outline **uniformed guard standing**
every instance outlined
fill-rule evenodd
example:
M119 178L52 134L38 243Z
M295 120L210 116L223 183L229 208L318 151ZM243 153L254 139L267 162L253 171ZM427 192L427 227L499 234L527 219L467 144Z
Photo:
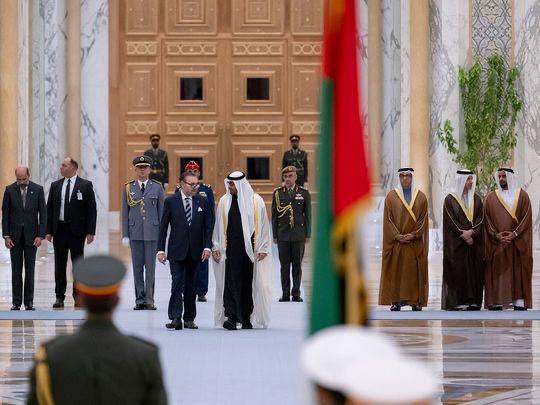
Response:
M137 175L137 180L126 183L122 195L122 243L126 246L130 245L132 258L136 300L134 310L142 310L146 309L155 310L154 299L154 289L156 256L160 222L163 211L164 197L164 191L162 185L157 180L148 180L152 161L150 157L143 155L132 159Z
M87 320L75 334L59 336L38 347L30 377L30 387L27 404L53 405L76 404L80 405L109 404L154 404L158 405L167 404L167 396L164 388L162 370L157 346L140 338L123 335L115 326L112 320L114 310L119 302L118 294L126 269L122 261L109 256L97 255L76 261L73 268L73 276L78 296L87 312Z
M294 166L297 171L297 179L296 184L299 186L304 187L304 183L308 181L308 159L307 152L303 150L299 149L300 136L296 135L291 135L290 140L292 148L284 153L282 161L282 168L289 166Z
M209 273L209 260L199 263L199 268L197 274L197 282L196 282L198 301L201 302L207 302L206 295L208 291ZM199 195L207 198L210 208L212 229L215 222L215 202L213 190L212 190L210 185L199 182L199 186L197 192ZM199 178L200 178L200 166L194 161L190 161L185 167L185 171L191 172Z
M302 187L296 184L297 175L295 166L286 166L282 171L284 185L274 190L272 201L272 227L274 242L277 243L281 268L282 297L278 300L282 302L289 301L292 294L292 300L298 302L303 301L300 295L301 277L302 273L301 266L304 253L305 243L309 241L311 230L311 202L310 193ZM290 285L291 263L293 283L292 290Z
M149 156L152 160L151 170L150 175L150 179L155 180L161 183L164 189L166 189L169 183L169 165L167 152L163 149L159 149L160 138L160 134L152 134L150 137L152 147L144 152L144 155Z

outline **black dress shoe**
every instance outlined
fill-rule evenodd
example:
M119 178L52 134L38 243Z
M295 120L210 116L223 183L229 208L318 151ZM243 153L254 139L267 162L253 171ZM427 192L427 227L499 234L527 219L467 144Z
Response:
M525 311L528 309L525 307L519 306L515 306L513 307L514 311Z
M182 322L179 318L175 319L165 325L167 329L183 330L182 329Z
M299 296L293 296L292 299L293 302L303 302L303 299Z
M467 307L467 311L480 311L480 307L477 305L470 305Z
M390 306L390 311L400 311L401 307L399 304L392 304L391 308Z
M34 311L35 309L36 308L32 305L27 305L26 307L25 305L25 310L28 311Z
M503 309L504 308L500 305L493 305L495 306L490 306L488 309L488 310L493 311L502 311Z
M412 310L413 311L422 311L422 307L419 305L413 305L411 306Z
M233 322L229 320L227 320L223 323L223 327L228 330L237 330L236 322Z
M142 310L146 309L146 308L145 304L136 304L134 308L132 309L135 310Z
M288 296L282 296L279 300L279 302L288 302L290 301L290 297Z
M64 301L60 299L56 299L56 300L52 307L55 308L64 308Z
M198 302L207 302L207 297L206 299L205 295L201 294L199 295L198 296Z
M193 322L195 321L184 321L184 328L187 329L198 329L198 326Z
M150 310L157 310L157 307L155 305L151 304L145 304L143 309Z
M20 310L20 305L13 305L11 308L12 311L16 311Z
M253 329L253 324L252 326L251 322L245 322L243 323L242 324L242 329Z

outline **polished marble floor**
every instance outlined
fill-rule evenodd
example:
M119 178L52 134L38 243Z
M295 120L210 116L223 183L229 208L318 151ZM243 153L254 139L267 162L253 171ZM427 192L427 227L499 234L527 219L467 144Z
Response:
M275 260L273 320L268 330L229 332L213 328L213 280L210 285L209 302L198 305L198 331L169 331L164 328L170 283L168 267L157 264L156 291L157 311L133 312L133 277L128 277L122 289L122 301L116 316L116 322L121 330L150 339L159 345L169 399L171 404L311 404L308 384L303 377L298 364L298 351L306 334L307 304L276 303L279 292L278 264ZM380 260L372 253L366 261L370 302L374 308L372 326L399 342L405 353L426 363L442 381L437 401L446 404L469 403L476 404L509 403L540 404L540 320L520 320L520 315L507 310L503 314L506 319L486 319L493 315L483 310L473 319L412 319L410 311L388 318L386 308L376 306ZM39 343L56 335L73 332L82 321L84 312L71 309L72 301L67 299L68 307L62 311L53 311L54 291L53 256L45 246L40 249L36 275L35 313L10 313L11 289L9 255L4 248L0 248L0 404L23 404L27 389L27 377L34 353ZM122 258L129 264L129 249L122 247L116 219L112 216L101 222L96 243L88 247L87 252L110 252ZM447 313L437 311L440 305L441 256L433 252L430 256L430 304L424 318L445 318ZM308 293L311 288L310 256L308 252L304 267L304 288ZM539 290L540 280L536 264L533 293ZM528 312L529 317L538 319L538 312ZM535 307L540 308L539 296L535 295Z

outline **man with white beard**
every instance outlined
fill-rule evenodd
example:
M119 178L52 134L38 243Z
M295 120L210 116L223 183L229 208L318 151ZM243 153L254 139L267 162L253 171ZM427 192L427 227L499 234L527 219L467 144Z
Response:
M228 175L225 181L226 194L219 200L212 240L213 246L212 251L214 272L216 280L215 320L216 326L221 325L228 330L236 330L238 322L242 324L242 329L251 329L255 326L268 327L272 292L271 272L272 267L270 227L264 200L254 192L243 172L235 171Z

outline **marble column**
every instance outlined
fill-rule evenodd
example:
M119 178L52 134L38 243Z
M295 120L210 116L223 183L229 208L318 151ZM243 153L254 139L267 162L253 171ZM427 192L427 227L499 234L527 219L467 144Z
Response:
M0 187L2 188L13 181L13 172L14 168L17 164L18 154L17 152L18 148L18 0L1 0L0 5L0 126Z
M32 141L32 160L33 176L39 183L43 184L47 194L51 183L59 177L59 165L64 156L64 112L66 95L65 86L65 47L66 43L65 18L65 0L37 0L32 3Z
M380 174L381 187L385 194L395 186L396 172L400 165L401 157L401 146L402 126L401 121L402 89L402 39L401 32L402 20L400 3L393 0L382 0L381 4L382 10L382 70L383 74L382 87L383 100L382 105L382 127L381 131L382 141L382 148Z
M363 76L361 81L367 85L367 97L369 109L368 131L370 141L369 145L371 158L371 178L375 188L380 190L381 180L381 169L380 165L381 149L383 87L382 51L382 44L381 40L382 32L382 12L380 0L370 0L369 7L365 7L368 14L366 23L368 24L367 31L367 48L369 53L366 56L366 63L361 66L367 65L367 75L371 80L363 80L368 78Z
M534 248L539 249L540 217L539 213L540 199L540 100L540 77L537 70L540 65L540 0L520 0L515 2L514 15L515 39L515 50L514 59L521 73L519 87L523 102L523 110L518 116L516 131L518 138L518 146L515 153L515 166L518 175L530 197L533 209L534 239Z
M81 7L80 0L69 0L66 4L66 29L67 33L66 44L66 111L65 115L66 155L70 156L80 163L81 149L81 57Z
M414 66L414 74L410 74L410 89L411 93L410 110L410 142L411 164L414 168L416 184L429 196L429 154L430 110L430 93L431 89L429 21L429 0L415 0L410 2L410 66Z
M108 0L82 0L81 5L81 116L81 131L82 174L93 182L99 212L108 211L109 205L109 112L108 91L109 69L109 37Z
M431 77L432 92L431 101L429 156L430 161L429 174L429 180L431 189L429 201L431 225L437 231L432 233L430 240L433 250L442 250L442 208L445 196L454 189L456 165L436 135L437 127L448 119L453 123L455 139L459 141L463 136L463 125L461 111L458 77L459 66L466 66L469 46L469 0L455 0L450 2L443 0L430 0L430 20L431 64L432 68Z
M30 37L30 16L31 0L18 0L18 36L17 40L18 52L18 164L29 166L29 153L31 140L30 121L31 123L30 114L31 105L30 98L30 46L31 42Z
M411 75L410 44L410 4L412 0L401 0L401 26L400 30L401 38L400 42L401 46L400 57L401 61L400 104L400 109L401 113L400 118L401 123L400 126L401 131L399 143L400 153L400 164L397 166L405 167L411 165L410 140L410 118L411 83L410 79Z

